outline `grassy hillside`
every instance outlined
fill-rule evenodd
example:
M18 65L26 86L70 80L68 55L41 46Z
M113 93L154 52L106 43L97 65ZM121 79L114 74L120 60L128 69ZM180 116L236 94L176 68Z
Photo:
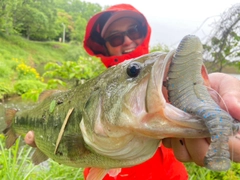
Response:
M71 44L55 42L40 42L30 41L25 39L18 36L10 36L0 35L0 60L1 64L4 62L8 61L12 61L13 59L24 60L26 64L28 64L37 68L48 62L60 62L68 60L74 61L78 61L79 56L85 56L86 54L84 50L83 49L81 44Z
M0 101L7 97L18 94L18 95L22 95L30 90L36 90L40 92L46 88L46 79L41 78L44 71L44 67L47 63L52 62L57 62L60 70L60 67L65 69L59 71L66 71L65 74L75 73L78 79L82 75L92 72L85 70L93 66L97 69L96 63L103 66L100 62L94 58L90 58L83 49L81 43L71 43L49 42L44 42L30 41L25 39L18 36L7 36L0 33ZM69 65L70 63L71 67L65 67ZM33 92L33 94L39 94L34 92ZM66 62L72 62L67 64Z

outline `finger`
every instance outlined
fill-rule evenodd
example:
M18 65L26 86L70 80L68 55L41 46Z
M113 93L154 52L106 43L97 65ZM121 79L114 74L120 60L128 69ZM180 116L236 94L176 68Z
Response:
M225 109L230 113L232 117L238 120L240 120L240 91L238 92L234 92L227 94L226 93L223 97L223 101L220 104L221 107ZM226 108L224 107L225 105L226 107Z
M204 166L204 158L208 150L209 146L209 144L206 139L200 138L196 139L185 139L185 143L186 149L188 149L189 156L191 157L192 161L196 163L196 164L200 166Z
M36 146L34 139L34 132L33 131L29 131L26 135L24 139L26 144L27 144L33 147L37 147Z
M208 75L211 83L211 87L218 92L221 98L219 98L219 104L221 107L222 108L226 110L235 118L239 120L240 120L240 112L239 114L240 106L240 81L236 78L232 76L226 74L220 73L213 73Z
M185 141L184 139L172 138L171 141L171 146L174 152L174 154L177 160L181 161L182 162L191 162L192 160L191 156L189 154L187 149L185 145Z
M231 136L229 139L229 144L230 150L231 160L235 162L238 162L239 164L240 160L240 135L239 133L234 136Z

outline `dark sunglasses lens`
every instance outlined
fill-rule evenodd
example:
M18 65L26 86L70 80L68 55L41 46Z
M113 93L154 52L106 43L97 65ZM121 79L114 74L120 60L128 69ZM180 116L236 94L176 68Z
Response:
M138 28L139 27L134 27L136 28L132 28L127 31L127 33L128 37L132 40L134 40L138 39L142 37L142 33L141 32Z
M124 37L122 33L121 35L119 32L119 34L115 34L108 38L108 40L110 44L112 47L116 47L122 45L124 41Z
M143 37L143 34L139 27L135 27L128 29L126 32L120 33L115 34L107 38L106 41L108 41L112 47L116 47L122 45L124 42L124 38L126 34L131 40L136 40Z

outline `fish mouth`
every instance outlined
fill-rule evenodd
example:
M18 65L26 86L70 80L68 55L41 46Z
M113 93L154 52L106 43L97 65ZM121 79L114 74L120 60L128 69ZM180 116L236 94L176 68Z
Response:
M143 119L148 123L148 127L150 127L151 131L159 132L159 137L165 138L166 137L179 137L183 138L196 137L207 137L209 134L203 120L193 115L187 113L179 109L174 106L169 102L167 93L167 89L164 85L168 78L169 67L173 57L176 52L177 51L173 50L166 55L163 61L159 60L156 61L153 66L152 69L147 87L145 100L146 104L146 112L149 114Z
M165 56L164 61L158 60L157 59L152 68L149 81L148 83L146 99L146 108L148 113L152 113L160 111L165 106L168 101L167 88L163 85L166 83L169 69L173 56L174 55L176 51L175 50L171 51ZM155 98L157 97L152 95L158 95L158 98ZM153 106L154 104L154 108Z

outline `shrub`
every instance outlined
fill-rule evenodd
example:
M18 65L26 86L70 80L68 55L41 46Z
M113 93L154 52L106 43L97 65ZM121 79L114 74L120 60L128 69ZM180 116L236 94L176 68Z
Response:
M22 96L22 98L26 100L30 100L37 101L39 96L41 92L45 90L47 86L48 85L40 81L34 80L18 80L14 86L14 88L16 93Z
M64 85L71 80L76 80L78 84L79 79L80 80L84 80L92 78L98 75L105 70L105 68L100 61L96 58L90 58L80 57L78 62L70 61L66 61L61 64L59 63L51 63L51 62L45 65L45 73L42 75L51 79L48 82L49 89L50 88L56 88L58 84L59 85Z
M39 80L43 81L43 79L36 70L36 69L29 66L24 63L20 63L17 67L16 69L18 74L18 79L25 79L32 80L36 79L34 80Z
M2 98L2 101L5 97L6 96L14 93L13 87L12 87L10 83L6 82L0 80L0 101Z

